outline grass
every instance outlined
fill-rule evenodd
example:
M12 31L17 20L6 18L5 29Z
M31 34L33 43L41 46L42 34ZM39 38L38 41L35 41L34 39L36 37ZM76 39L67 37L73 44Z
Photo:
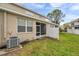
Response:
M64 33L60 33L60 40L56 40L48 38L45 38L38 40L33 41L26 44L24 46L19 53L16 53L16 55L23 56L79 56L79 35L70 34Z

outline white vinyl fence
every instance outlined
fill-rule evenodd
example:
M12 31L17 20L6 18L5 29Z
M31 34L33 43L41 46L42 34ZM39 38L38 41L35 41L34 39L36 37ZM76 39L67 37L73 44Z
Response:
M67 29L67 33L78 34L79 34L79 30L77 29Z
M48 31L47 35L52 38L56 38L59 39L59 28L54 28L56 27L52 28L49 28Z

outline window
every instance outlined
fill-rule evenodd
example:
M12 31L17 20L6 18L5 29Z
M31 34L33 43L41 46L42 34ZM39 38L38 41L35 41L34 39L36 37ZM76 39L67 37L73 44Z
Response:
M27 32L32 32L32 26L33 28L32 24L33 25L32 21L28 20L27 23Z
M21 18L19 20L18 18L17 25L17 31L20 32L32 32L32 26L33 28L32 24L33 25L32 21L28 20L25 20Z
M25 29L26 25L25 20L21 19L19 19L18 22L18 32L25 32L26 31L26 27Z
M79 29L79 25L75 25L75 29Z

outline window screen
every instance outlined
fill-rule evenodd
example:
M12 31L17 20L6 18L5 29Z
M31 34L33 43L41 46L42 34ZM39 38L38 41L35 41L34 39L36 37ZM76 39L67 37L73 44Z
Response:
M19 19L18 22L18 32L25 32L25 29L26 25L25 20L21 19Z
M33 25L33 22L29 20L27 22L27 32L32 32L33 28L32 29Z

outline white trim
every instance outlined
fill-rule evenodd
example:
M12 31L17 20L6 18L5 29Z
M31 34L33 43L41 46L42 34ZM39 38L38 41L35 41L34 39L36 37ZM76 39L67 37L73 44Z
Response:
M27 34L27 18L25 22L26 22L26 24L25 27L26 25L25 31Z
M32 21L32 23L34 22L31 20L24 19L25 21L25 32L23 33L32 33L33 32L33 23L32 25L32 31L30 32L27 31L27 23L28 21ZM19 19L17 17L16 24L16 33L21 33L19 32L18 31L18 21Z
M42 36L41 33L41 24L40 27L40 38Z
M32 22L32 26L29 26L29 27L32 27L32 31L29 32L27 31L28 33L32 33L33 32L33 21L32 20L27 20L27 24L28 24L28 21L31 21ZM28 26L28 25L27 25Z

